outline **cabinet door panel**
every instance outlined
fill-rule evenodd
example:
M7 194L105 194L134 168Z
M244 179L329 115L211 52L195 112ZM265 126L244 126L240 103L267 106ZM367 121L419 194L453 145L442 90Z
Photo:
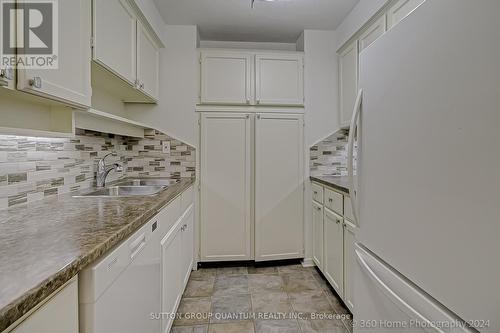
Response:
M130 83L131 85L135 85L136 75L136 19L130 7L125 0L94 0L94 8L93 12L94 22L94 52L93 56L96 61Z
M182 234L182 244L183 278L183 287L187 284L192 268L194 256L194 209L192 204L186 213L183 218L183 222L182 223L184 228Z
M18 89L34 94L65 102L72 105L88 108L91 104L91 90L90 67L91 53L90 49L91 25L91 15L90 2L85 0L66 0L58 2L58 69L51 70L43 69L19 69L18 74ZM30 86L30 81L35 78L41 78L41 87Z
M252 91L251 93L253 79L252 74L252 57L250 54L240 53L218 52L202 52L201 57L201 93L200 99L202 104L250 104L252 101Z
M343 252L343 232L342 217L325 209L324 214L324 235L325 247L324 272L325 276L332 286L341 297L343 296L343 263L344 259Z
M286 55L270 54L268 55L256 55L256 100L257 104L266 105L304 105L304 100L303 55Z
M162 264L162 313L175 313L176 310L181 298L183 289L182 282L183 277L182 270L182 234L180 230L181 226L181 221L179 220L171 231L161 240ZM169 331L174 319L164 316L162 319L162 333L167 333Z
M252 259L251 250L251 183L251 124L249 115L241 114L216 114L208 113L202 115L201 124L201 231L201 256L203 261L246 260Z
M396 25L407 16L420 5L426 0L399 0L390 8L387 13L388 29L390 29Z
M258 114L256 122L255 137L255 259L258 261L297 258L303 258L304 253L303 232L303 218L304 162L303 119L301 115Z
M354 279L353 271L356 264L354 250L355 238L356 226L350 222L344 219L344 301L347 306L352 313L354 309L353 291Z
M313 248L313 259L320 270L323 270L323 253L324 243L323 239L324 235L323 218L323 206L313 201L312 205L313 211L313 237L314 241Z
M140 89L150 96L157 100L159 99L159 50L155 43L141 23L137 21L137 76Z
M339 91L340 107L340 123L342 127L348 127L351 119L355 101L357 96L358 78L358 41L356 40L339 54L339 85L340 93Z
M386 32L386 17L387 16L383 15L375 22L370 26L360 35L359 40L359 52L363 51L367 47Z

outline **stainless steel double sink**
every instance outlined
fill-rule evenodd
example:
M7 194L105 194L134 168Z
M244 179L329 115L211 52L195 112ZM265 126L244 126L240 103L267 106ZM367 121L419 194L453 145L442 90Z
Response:
M112 186L102 188L85 193L76 195L73 197L125 197L148 196L156 195L165 190L170 186L178 182L179 180L163 178L146 178L142 179L127 179L116 183Z

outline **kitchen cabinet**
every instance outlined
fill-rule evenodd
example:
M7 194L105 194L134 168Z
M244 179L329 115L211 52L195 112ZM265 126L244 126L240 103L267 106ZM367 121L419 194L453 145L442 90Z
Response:
M75 277L47 299L44 303L31 313L27 317L11 330L7 329L8 332L15 333L79 333L78 308L78 279Z
M353 298L354 292L354 275L353 271L356 264L354 250L355 240L356 226L350 221L344 218L344 251L343 249L344 257L344 298L344 302L352 313L354 309L354 302Z
M271 53L269 54L257 54L255 57L255 67L256 91L255 96L257 105L304 105L304 71L303 56L298 54L279 54Z
M303 128L304 124L302 115L273 114L257 114L255 124L255 260L260 261L299 258L304 256L303 222L304 166L304 145Z
M59 2L58 10L58 45L58 69L53 70L41 69L18 69L17 89L22 91L59 101L63 103L85 109L91 105L91 90L90 67L91 52L89 46L89 42L91 35L91 12L89 0L67 0Z
M382 15L382 16L364 30L359 37L359 52L361 52L371 44L377 39L385 33L386 29L386 15Z
M357 94L358 84L358 40L356 39L345 47L339 54L339 97L340 103L339 107L340 113L340 123L341 127L349 127Z
M192 204L185 212L182 218L182 261L182 271L183 273L182 280L184 287L188 281L193 267L194 255L194 207Z
M126 0L93 0L93 27L92 46L94 63L92 67L92 84L99 88L104 90L117 97L124 102L137 103L155 103L159 96L159 50L162 41L148 28L149 24L144 20L140 18L139 10L133 6L134 2Z
M253 63L253 55L249 53L221 51L203 51L200 55L201 73L200 102L203 104L226 104L243 105L253 103Z
M324 275L338 294L342 296L344 294L343 290L344 284L344 262L343 251L344 245L343 218L339 215L326 209L325 208L324 215Z
M200 50L200 104L228 105L293 106L304 106L304 67L303 54L298 52L266 52L210 49L212 50Z
M251 181L252 169L251 116L247 114L215 113L203 113L201 117L201 190L200 194L201 242L201 261L212 261L249 260L253 258L251 243Z
M318 268L323 269L323 261L324 253L323 255L324 245L324 230L323 209L323 205L313 201L312 206L313 204L313 216L312 220L313 224L313 259L315 263Z
M426 0L398 0L388 9L387 14L387 23L388 29L391 29L412 12Z
M16 79L15 80L16 72L13 67L4 65L2 61L0 61L0 88L15 89L15 85ZM4 5L0 6L0 17L4 18L3 13L3 6ZM3 47L0 47L0 59L4 58L3 57Z
M150 35L141 22L137 20L137 80L139 89L148 95L157 100L159 99L159 68L160 54L155 42Z

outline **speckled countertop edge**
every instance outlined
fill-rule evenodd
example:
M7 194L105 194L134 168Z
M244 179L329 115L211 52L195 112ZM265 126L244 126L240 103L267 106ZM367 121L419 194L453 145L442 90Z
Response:
M143 198L149 207L133 216L130 221L123 222L123 226L111 235L88 250L75 257L70 259L56 272L49 277L43 278L37 284L26 286L21 295L8 300L0 299L0 304L6 304L0 308L0 333L7 328L77 274L85 267L103 255L146 223L162 209L181 194L194 183L194 179L186 178L156 196ZM27 215L26 211L35 210L40 207L47 209L47 205L64 204L66 200L70 206L70 200L87 200L86 204L93 203L102 204L104 200L108 200L110 206L121 206L141 205L141 201L136 198L129 203L125 200L106 198L93 198L77 199L68 194L52 200L42 200L35 205L0 211L0 234L4 226L16 219L20 215ZM43 217L39 217L34 223L43 224ZM1 288L10 288L3 282ZM105 217L105 224L109 217ZM100 216L95 219L103 218Z
M312 181L317 182L330 187L337 190L349 195L349 192L348 177L342 176L311 176L310 179Z

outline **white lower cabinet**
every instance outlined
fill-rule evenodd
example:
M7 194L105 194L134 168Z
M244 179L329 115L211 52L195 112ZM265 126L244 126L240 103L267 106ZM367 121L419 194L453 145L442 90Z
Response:
M324 243L325 255L324 272L325 276L339 295L343 295L343 281L344 277L343 274L344 269L343 261L344 263L343 255L344 239L343 230L342 217L326 209L325 208L324 219Z
M186 285L188 281L193 267L194 257L194 207L192 204L185 213L182 219L182 261L183 259L182 267L183 275L182 277L183 285Z
M313 226L313 259L317 267L322 270L324 267L323 256L324 258L324 228L323 209L323 205L313 201L312 205L313 207L313 220L312 218Z
M79 329L78 312L78 279L75 277L66 284L63 288L58 291L36 310L10 332L13 333L78 333Z

